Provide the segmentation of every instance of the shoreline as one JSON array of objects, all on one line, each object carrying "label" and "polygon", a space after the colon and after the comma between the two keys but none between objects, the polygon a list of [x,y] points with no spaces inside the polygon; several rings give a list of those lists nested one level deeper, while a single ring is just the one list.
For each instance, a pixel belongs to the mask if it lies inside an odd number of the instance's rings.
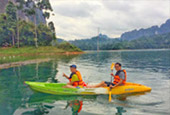
[{"label": "shoreline", "polygon": [[21,63],[24,61],[29,61],[29,60],[31,61],[36,59],[40,59],[41,60],[53,57],[67,56],[71,56],[78,55],[86,53],[86,52],[79,50],[71,49],[67,50],[61,49],[55,47],[49,46],[42,46],[44,47],[40,47],[36,49],[37,48],[32,47],[28,47],[14,48],[0,48],[0,68],[1,70],[3,64],[8,64],[10,67],[11,63],[13,65],[20,65],[17,63],[17,64],[13,62],[17,62]]},{"label": "shoreline", "polygon": [[12,67],[21,66],[31,64],[38,63],[47,62],[51,60],[52,59],[48,58],[46,59],[40,59],[28,60],[24,61],[14,62],[2,64],[0,64],[0,71],[2,69],[6,69]]},{"label": "shoreline", "polygon": [[[0,70],[2,69],[6,69],[12,67],[21,66],[25,65],[38,63],[47,62],[52,60],[53,59],[49,57],[45,57],[43,58],[39,57],[38,60],[36,56],[55,56],[55,55],[57,56],[61,55],[59,56],[68,56],[77,55],[85,53],[86,52],[65,52],[63,53],[56,53],[58,54],[54,53],[50,54],[48,53],[45,55],[46,54],[41,55],[41,54],[36,55],[32,56],[34,55],[28,55],[31,57],[35,57],[35,59],[30,58],[20,61],[11,61],[13,62],[8,61],[10,62],[0,63]],[[26,55],[17,55],[20,56],[28,56]],[[0,58],[0,62],[2,58],[3,59],[1,56]],[[5,56],[3,57],[8,57],[9,59],[9,56]],[[12,59],[11,57],[10,59]]]},{"label": "shoreline", "polygon": [[28,47],[12,48],[13,47],[7,48],[0,48],[0,57],[7,56],[32,56],[37,55],[35,56],[40,55],[69,55],[80,54],[84,53],[84,51],[78,50],[73,48],[72,50],[71,48],[66,50],[67,49],[61,49],[56,47],[50,46],[41,46],[38,48],[32,47]]},{"label": "shoreline", "polygon": [[[112,50],[99,50],[98,52],[113,52],[126,51],[159,51],[166,50],[170,50],[170,48],[161,48],[159,49],[126,49]],[[96,50],[84,50],[84,52],[96,52],[98,51]]]},{"label": "shoreline", "polygon": [[14,54],[6,54],[0,53],[0,58],[4,57],[5,56],[45,56],[58,55],[74,55],[83,54],[86,52],[84,51],[80,51],[82,52],[76,51],[69,51],[71,52],[67,51],[66,52],[62,52],[52,53],[28,53]]}]

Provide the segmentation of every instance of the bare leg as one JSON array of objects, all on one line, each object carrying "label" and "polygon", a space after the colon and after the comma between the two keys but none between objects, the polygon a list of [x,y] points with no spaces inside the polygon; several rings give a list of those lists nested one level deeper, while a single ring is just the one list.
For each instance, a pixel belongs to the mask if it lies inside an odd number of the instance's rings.
[{"label": "bare leg", "polygon": [[65,88],[77,88],[71,85],[66,84],[68,85],[62,87]]},{"label": "bare leg", "polygon": [[87,88],[94,88],[103,87],[107,87],[107,83],[106,85],[104,81],[102,81],[102,82],[96,85],[92,86],[87,86]]}]

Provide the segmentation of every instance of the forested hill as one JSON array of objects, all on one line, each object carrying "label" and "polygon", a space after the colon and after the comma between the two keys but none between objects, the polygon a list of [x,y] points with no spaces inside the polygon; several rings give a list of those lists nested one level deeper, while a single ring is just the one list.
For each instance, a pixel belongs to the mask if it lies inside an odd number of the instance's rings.
[{"label": "forested hill", "polygon": [[132,40],[137,39],[141,37],[147,37],[157,35],[164,34],[170,32],[170,19],[168,19],[168,20],[159,27],[160,26],[153,26],[149,28],[144,29],[142,28],[138,30],[135,30],[137,29],[127,32],[123,33],[120,38],[124,40],[130,40],[128,41]]},{"label": "forested hill", "polygon": [[106,35],[103,35],[101,34],[98,36],[93,37],[89,39],[85,39],[70,41],[70,42],[78,47],[83,50],[96,50],[97,48],[97,39],[99,39],[99,47],[101,50],[105,50],[124,49],[139,49],[158,48],[170,48],[170,20],[169,18],[166,22],[159,27],[157,26],[153,26],[149,28],[145,29],[135,30],[128,32],[123,33],[120,38],[110,38]]},{"label": "forested hill", "polygon": [[108,43],[112,43],[120,40],[116,39],[114,39],[110,38],[106,35],[99,34],[99,36],[92,37],[91,39],[84,39],[78,40],[68,41],[71,43],[83,50],[96,50],[97,48],[97,39],[99,39],[99,42],[100,46],[110,44]]},{"label": "forested hill", "polygon": [[[147,37],[141,37],[137,39],[129,41],[120,39],[118,37],[117,39],[105,38],[101,37],[104,35],[100,35],[99,40],[99,46],[100,50],[110,50],[127,49],[146,49],[163,48],[170,48],[170,31],[169,33],[158,35],[151,36]],[[90,39],[86,39],[71,41],[69,42],[71,43],[83,50],[96,50],[97,48],[97,41],[98,37],[97,36]]]}]

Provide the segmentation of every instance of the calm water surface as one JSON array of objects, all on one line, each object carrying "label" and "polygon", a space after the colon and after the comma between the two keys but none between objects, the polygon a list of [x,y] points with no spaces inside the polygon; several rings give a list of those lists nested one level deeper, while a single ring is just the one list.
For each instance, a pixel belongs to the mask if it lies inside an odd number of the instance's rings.
[{"label": "calm water surface", "polygon": [[[85,54],[77,56],[66,56],[63,58],[52,58],[52,60],[48,62],[31,64],[23,66],[14,67],[0,70],[0,115],[42,115],[46,114],[53,115],[109,115],[151,115],[170,115],[170,50],[140,50],[132,51],[102,51],[97,53],[95,52],[88,52]],[[49,95],[35,92],[31,90],[23,83],[24,81],[59,82],[69,82],[62,77],[62,73],[70,74],[69,65],[74,64],[78,65],[78,69],[82,74],[84,81],[89,83],[94,82],[101,82],[102,80],[109,81],[110,79],[110,66],[112,62],[120,62],[127,71],[128,76],[127,81],[141,84],[146,85],[152,88],[152,91],[143,95],[130,96],[125,99],[119,99],[115,96],[111,97],[113,98],[111,103],[108,102],[108,96],[61,96]]]}]

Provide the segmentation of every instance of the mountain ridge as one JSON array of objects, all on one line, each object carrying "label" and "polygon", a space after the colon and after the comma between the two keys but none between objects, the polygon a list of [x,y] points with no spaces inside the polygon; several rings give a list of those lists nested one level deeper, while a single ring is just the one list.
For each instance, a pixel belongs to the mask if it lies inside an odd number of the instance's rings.
[{"label": "mountain ridge", "polygon": [[97,50],[97,39],[99,44],[99,49],[103,50],[107,50],[126,49],[138,49],[157,48],[170,48],[170,19],[169,19],[164,23],[159,26],[161,27],[156,26],[152,26],[149,28],[144,29],[142,28],[138,30],[135,30],[123,33],[122,36],[125,36],[122,38],[111,38],[106,35],[100,33],[99,36],[95,36],[90,38],[91,39],[70,40],[69,42],[74,45],[78,47],[83,50]]},{"label": "mountain ridge", "polygon": [[158,35],[170,32],[170,19],[169,19],[167,20],[166,21],[166,22],[160,25],[160,27],[156,25],[152,26],[148,28],[142,29],[144,28],[142,28],[138,30],[136,29],[131,31],[125,32],[121,35],[120,39],[124,40],[128,40],[128,41],[136,39],[142,37],[147,37],[155,35]]}]

